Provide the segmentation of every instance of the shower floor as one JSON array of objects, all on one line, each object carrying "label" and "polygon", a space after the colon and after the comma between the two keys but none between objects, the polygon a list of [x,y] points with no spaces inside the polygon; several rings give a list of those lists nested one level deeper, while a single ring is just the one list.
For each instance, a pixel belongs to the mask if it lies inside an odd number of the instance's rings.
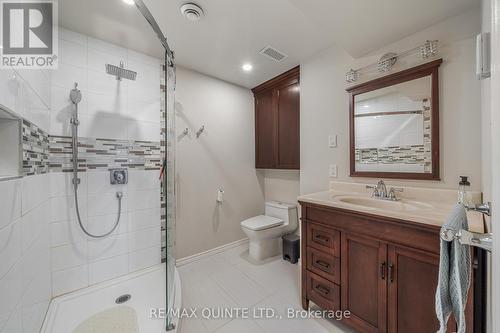
[{"label": "shower floor", "polygon": [[[165,279],[166,273],[165,263],[138,272],[58,297],[52,300],[41,333],[115,333],[164,332],[165,318],[157,318],[151,315],[152,311],[165,308],[166,283]],[[115,302],[118,297],[127,294],[131,295],[131,299],[119,305]],[[176,280],[176,302],[180,301],[180,283]]]}]

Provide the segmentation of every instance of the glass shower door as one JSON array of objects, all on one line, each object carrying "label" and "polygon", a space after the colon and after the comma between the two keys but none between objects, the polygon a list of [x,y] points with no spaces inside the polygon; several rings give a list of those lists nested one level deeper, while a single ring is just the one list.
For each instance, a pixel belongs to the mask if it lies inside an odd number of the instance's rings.
[{"label": "glass shower door", "polygon": [[164,156],[164,173],[162,191],[163,222],[162,249],[162,259],[166,264],[166,327],[167,331],[175,329],[175,326],[171,317],[171,309],[173,308],[176,295],[175,294],[175,113],[174,109],[175,105],[174,93],[175,89],[175,67],[167,53],[165,63],[162,73],[162,81],[161,86],[163,91],[162,98],[162,120]]}]

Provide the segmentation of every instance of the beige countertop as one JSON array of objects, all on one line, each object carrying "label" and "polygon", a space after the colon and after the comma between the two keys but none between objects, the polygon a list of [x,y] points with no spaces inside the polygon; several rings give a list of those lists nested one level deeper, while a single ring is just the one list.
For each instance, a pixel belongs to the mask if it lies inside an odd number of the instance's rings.
[{"label": "beige countertop", "polygon": [[[298,201],[337,208],[399,219],[428,225],[441,226],[445,223],[447,217],[456,204],[457,196],[457,191],[445,189],[436,189],[409,187],[403,187],[403,193],[397,193],[399,201],[394,202],[371,198],[371,192],[365,188],[366,184],[335,182],[331,182],[329,191],[320,192],[299,196]],[[468,212],[469,231],[484,233],[483,218],[482,214],[475,212]],[[481,192],[471,192],[473,202],[478,203],[481,201]],[[388,191],[391,187],[387,185]]]}]

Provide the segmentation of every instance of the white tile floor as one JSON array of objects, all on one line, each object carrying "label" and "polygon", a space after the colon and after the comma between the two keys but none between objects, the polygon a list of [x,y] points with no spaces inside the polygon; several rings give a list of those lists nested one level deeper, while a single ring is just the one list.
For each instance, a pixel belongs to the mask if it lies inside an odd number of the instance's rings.
[{"label": "white tile floor", "polygon": [[204,259],[179,267],[182,285],[183,308],[197,308],[200,315],[202,308],[250,308],[250,314],[253,308],[272,308],[284,319],[202,319],[183,319],[181,325],[181,333],[278,333],[282,332],[291,333],[347,333],[351,331],[338,322],[324,319],[286,319],[286,308],[301,309],[300,300],[300,274],[298,265],[293,265],[277,257],[258,265],[253,264],[246,260],[248,253],[248,245],[243,245]]}]

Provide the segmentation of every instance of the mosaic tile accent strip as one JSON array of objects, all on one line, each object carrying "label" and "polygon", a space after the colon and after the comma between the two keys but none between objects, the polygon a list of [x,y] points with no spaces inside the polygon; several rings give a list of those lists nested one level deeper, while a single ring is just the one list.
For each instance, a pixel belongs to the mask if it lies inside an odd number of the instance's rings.
[{"label": "mosaic tile accent strip", "polygon": [[[100,170],[108,170],[114,168],[131,168],[141,170],[159,170],[161,165],[160,150],[160,142],[105,139],[101,138],[79,138],[78,148],[79,152],[78,171],[82,172]],[[50,136],[50,145],[49,166],[50,172],[73,172],[72,159],[72,138],[65,136]]]},{"label": "mosaic tile accent strip", "polygon": [[34,124],[24,119],[22,120],[22,153],[23,157],[22,166],[22,172],[24,176],[27,176],[39,174],[43,174],[48,172],[49,151],[49,135]]},{"label": "mosaic tile accent strip", "polygon": [[429,99],[423,99],[423,122],[424,130],[423,128],[424,138],[423,137],[425,156],[426,160],[424,166],[424,172],[428,173],[432,172],[432,154],[431,156],[432,148],[432,139],[431,135],[432,131],[431,100]]},{"label": "mosaic tile accent strip", "polygon": [[[160,82],[160,96],[161,101],[160,106],[160,130],[161,132],[160,153],[162,160],[165,155],[166,142],[165,139],[166,129],[165,94],[166,90],[165,73],[165,65],[161,65],[161,69],[160,71],[161,75]],[[161,212],[160,216],[161,222],[161,261],[164,262],[166,261],[166,241],[167,243],[166,235],[166,196],[164,182],[161,182],[161,189],[160,193],[161,197]]]},{"label": "mosaic tile accent strip", "polygon": [[175,82],[175,69],[171,67],[166,68],[162,65],[160,86],[161,94],[161,135],[162,139],[161,146],[162,157],[166,158],[164,177],[164,181],[162,185],[162,196],[161,201],[163,210],[162,215],[162,261],[171,261],[174,265],[175,251],[175,196],[174,192],[175,180],[175,120],[174,107],[175,95],[174,97],[175,84],[169,84]]},{"label": "mosaic tile accent strip", "polygon": [[424,145],[413,145],[409,146],[398,146],[382,148],[376,148],[356,149],[356,162],[363,164],[418,164],[424,166],[426,162],[426,154]]}]

